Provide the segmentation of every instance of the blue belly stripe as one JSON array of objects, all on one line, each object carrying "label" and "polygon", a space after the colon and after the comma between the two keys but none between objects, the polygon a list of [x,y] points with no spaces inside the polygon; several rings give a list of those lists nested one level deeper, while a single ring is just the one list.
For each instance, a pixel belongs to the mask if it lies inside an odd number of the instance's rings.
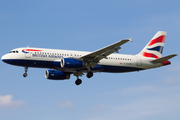
[{"label": "blue belly stripe", "polygon": [[[4,62],[12,65],[21,66],[35,67],[38,68],[52,68],[56,69],[57,67],[61,68],[60,63],[61,62],[54,61],[56,62],[52,61],[46,61],[34,60],[30,60],[14,59],[7,59],[2,61],[4,61]],[[99,70],[99,72],[109,72],[114,73],[129,72],[136,71],[145,70],[141,68],[131,67],[117,66],[101,65],[96,65],[92,70],[92,71],[95,70],[95,71]],[[82,68],[82,70],[87,70],[84,68]]]}]

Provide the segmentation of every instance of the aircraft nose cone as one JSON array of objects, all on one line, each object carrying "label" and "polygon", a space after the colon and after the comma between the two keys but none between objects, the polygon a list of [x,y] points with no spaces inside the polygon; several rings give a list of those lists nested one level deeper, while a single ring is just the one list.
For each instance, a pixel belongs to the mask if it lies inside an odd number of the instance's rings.
[{"label": "aircraft nose cone", "polygon": [[6,63],[8,62],[8,58],[6,53],[5,56],[4,54],[1,58],[1,60]]},{"label": "aircraft nose cone", "polygon": [[8,64],[15,65],[17,64],[17,60],[16,59],[12,59],[12,56],[8,54],[6,54],[2,56],[1,59],[2,61]]},{"label": "aircraft nose cone", "polygon": [[1,59],[4,63],[5,57],[3,56],[5,56],[4,54],[1,58]]}]

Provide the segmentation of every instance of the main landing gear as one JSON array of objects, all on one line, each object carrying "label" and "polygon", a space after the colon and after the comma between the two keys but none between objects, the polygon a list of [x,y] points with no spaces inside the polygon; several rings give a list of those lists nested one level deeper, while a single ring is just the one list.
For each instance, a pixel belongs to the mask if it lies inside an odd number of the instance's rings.
[{"label": "main landing gear", "polygon": [[87,78],[91,78],[93,76],[93,72],[90,71],[86,74]]},{"label": "main landing gear", "polygon": [[77,80],[75,82],[76,85],[80,85],[82,82],[81,78],[80,80],[79,77],[80,76],[85,75],[81,72],[74,72],[73,75],[77,77]]},{"label": "main landing gear", "polygon": [[76,85],[80,85],[82,82],[82,80],[78,78],[77,79],[75,82]]},{"label": "main landing gear", "polygon": [[25,74],[24,72],[23,77],[27,77],[28,74],[27,73],[28,68],[29,67],[25,66]]},{"label": "main landing gear", "polygon": [[[75,82],[76,85],[80,85],[82,82],[81,78],[80,80],[79,77],[80,76],[84,75],[84,74],[80,72],[76,72],[72,74],[75,74],[73,75],[77,77],[77,80]],[[86,74],[87,78],[91,78],[93,76],[93,72],[90,71]]]}]

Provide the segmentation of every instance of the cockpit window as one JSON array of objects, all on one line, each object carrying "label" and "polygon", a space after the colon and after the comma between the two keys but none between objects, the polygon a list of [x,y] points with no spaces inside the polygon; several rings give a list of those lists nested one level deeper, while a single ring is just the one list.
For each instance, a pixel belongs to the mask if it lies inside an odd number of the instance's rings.
[{"label": "cockpit window", "polygon": [[11,51],[8,53],[18,53],[18,51]]},{"label": "cockpit window", "polygon": [[13,51],[8,52],[11,53],[13,53]]}]

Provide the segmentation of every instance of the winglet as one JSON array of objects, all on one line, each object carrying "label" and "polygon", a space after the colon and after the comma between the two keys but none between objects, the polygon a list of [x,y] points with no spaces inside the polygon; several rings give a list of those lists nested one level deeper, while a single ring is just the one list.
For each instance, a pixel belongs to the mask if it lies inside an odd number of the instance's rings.
[{"label": "winglet", "polygon": [[133,37],[132,37],[128,40],[132,42]]}]

